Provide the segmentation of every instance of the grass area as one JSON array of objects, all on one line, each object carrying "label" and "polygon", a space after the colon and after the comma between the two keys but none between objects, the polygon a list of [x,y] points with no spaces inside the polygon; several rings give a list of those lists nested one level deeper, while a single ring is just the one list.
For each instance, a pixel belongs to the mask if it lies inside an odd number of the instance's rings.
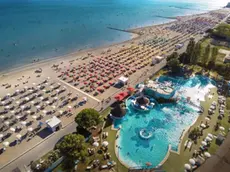
[{"label": "grass area", "polygon": [[153,80],[159,77],[168,73],[168,71],[163,69],[162,69],[156,73],[151,79],[152,80]]},{"label": "grass area", "polygon": [[222,38],[230,38],[230,25],[225,23],[222,23],[217,26],[219,27],[216,27],[213,31],[213,35],[218,36]]},{"label": "grass area", "polygon": [[216,63],[223,63],[224,57],[227,55],[220,53],[219,52],[216,59]]},{"label": "grass area", "polygon": [[211,39],[209,38],[204,40],[203,40],[201,44],[201,48],[203,49],[211,43]]},{"label": "grass area", "polygon": [[[214,47],[218,48],[219,51],[221,49],[230,50],[230,48],[223,46],[218,46],[211,44],[211,40],[212,39],[208,38],[204,40],[203,40],[201,44],[201,46],[200,59],[203,58],[203,55],[205,51],[205,48],[209,45],[210,45],[212,49]],[[224,65],[223,60],[226,55],[221,53],[219,53],[217,54],[216,63],[223,63]],[[210,58],[212,55],[213,54],[210,54]]]},{"label": "grass area", "polygon": [[[209,45],[212,45],[210,44],[211,40],[210,38],[206,39],[201,42],[201,48],[200,52],[199,61],[201,61],[201,58],[202,60],[204,53],[205,55],[205,48]],[[212,47],[213,46],[211,46],[211,47]]]},{"label": "grass area", "polygon": [[[188,161],[192,156],[194,150],[199,150],[199,147],[202,140],[206,137],[208,133],[218,134],[220,131],[215,132],[214,130],[214,126],[218,120],[217,118],[218,114],[218,111],[216,110],[215,114],[213,114],[211,119],[209,123],[210,124],[209,128],[204,130],[203,135],[202,137],[197,140],[197,144],[193,143],[192,149],[190,150],[184,149],[184,144],[187,139],[188,141],[188,133],[186,133],[181,143],[182,143],[181,147],[181,151],[179,155],[175,153],[170,153],[170,155],[166,162],[163,165],[163,169],[167,171],[168,172],[180,172],[184,171],[184,164],[189,162]],[[213,100],[217,101],[218,96],[216,91],[216,87],[215,89],[212,89],[211,93],[214,93],[214,98],[210,99],[206,97],[206,101],[201,103],[204,109],[204,113],[199,116],[195,124],[191,127],[190,131],[194,128],[199,126],[201,123],[201,121],[205,122],[205,118],[208,114],[208,110]],[[230,126],[230,125],[227,121],[228,115],[224,115],[226,116],[221,120],[221,126],[225,127],[226,131],[225,131],[227,134],[227,131]],[[219,146],[215,144],[215,139],[214,139],[211,144],[209,150],[210,154],[214,154],[219,147]]]},{"label": "grass area", "polygon": [[101,116],[104,118],[107,117],[107,116],[110,112],[111,111],[111,107],[109,107],[105,109],[101,112]]},{"label": "grass area", "polygon": [[62,163],[58,165],[52,172],[62,172],[64,168],[63,169]]},{"label": "grass area", "polygon": [[230,97],[228,98],[227,98],[226,102],[227,100],[227,109],[230,110]]},{"label": "grass area", "polygon": [[[116,172],[127,172],[128,170],[127,168],[120,163],[115,153],[115,145],[116,135],[117,131],[111,129],[111,125],[106,125],[106,126],[103,131],[104,132],[108,132],[109,134],[107,138],[105,140],[109,142],[108,149],[107,153],[108,152],[109,152],[111,156],[111,160],[116,162],[117,164],[114,168]],[[92,161],[95,159],[99,159],[102,164],[106,164],[106,162],[103,158],[103,154],[99,154],[97,153],[93,155],[88,157],[86,162],[84,163],[79,163],[77,167],[77,171],[81,171],[81,172],[85,171],[86,168],[90,163]],[[111,107],[109,107],[105,109],[105,110],[101,112],[101,116],[104,118],[110,113]],[[61,163],[60,165],[56,167],[53,171],[54,172],[56,172],[65,171],[65,169],[64,171]],[[87,147],[92,148],[92,145],[89,143],[87,143]],[[93,170],[90,171],[94,172],[99,171],[97,168]],[[107,170],[104,170],[102,171],[107,172]]]},{"label": "grass area", "polygon": [[108,132],[109,133],[107,139],[105,139],[109,142],[108,149],[108,153],[109,151],[111,155],[111,159],[115,161],[117,164],[115,168],[116,170],[114,171],[119,172],[127,172],[128,170],[125,166],[121,164],[117,157],[115,153],[115,145],[116,135],[117,131],[116,130],[112,130],[111,127],[111,125],[106,125],[103,131],[106,132]]}]

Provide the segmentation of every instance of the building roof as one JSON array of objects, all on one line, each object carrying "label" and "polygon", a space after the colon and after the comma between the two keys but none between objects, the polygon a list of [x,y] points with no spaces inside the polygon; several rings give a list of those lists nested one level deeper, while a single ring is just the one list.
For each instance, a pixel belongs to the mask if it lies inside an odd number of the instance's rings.
[{"label": "building roof", "polygon": [[55,116],[51,117],[53,118],[47,120],[46,123],[48,126],[52,128],[60,124],[61,122],[62,121]]},{"label": "building roof", "polygon": [[122,92],[118,94],[117,94],[114,98],[119,101],[122,101],[123,100],[129,95],[128,92]]},{"label": "building roof", "polygon": [[124,83],[126,83],[128,80],[128,78],[123,76],[121,76],[118,80]]}]

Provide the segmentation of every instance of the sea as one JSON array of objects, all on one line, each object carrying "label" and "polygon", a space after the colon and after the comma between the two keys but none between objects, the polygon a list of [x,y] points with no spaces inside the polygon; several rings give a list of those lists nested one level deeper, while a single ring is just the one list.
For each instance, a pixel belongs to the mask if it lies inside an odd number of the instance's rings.
[{"label": "sea", "polygon": [[35,59],[45,60],[61,56],[73,52],[84,49],[93,48],[113,44],[131,39],[131,34],[123,32],[109,29],[111,27],[121,29],[128,29],[163,23],[171,21],[166,17],[171,17],[201,13],[220,8],[227,4],[228,0],[163,0],[0,0],[0,72],[11,70],[32,63]]}]

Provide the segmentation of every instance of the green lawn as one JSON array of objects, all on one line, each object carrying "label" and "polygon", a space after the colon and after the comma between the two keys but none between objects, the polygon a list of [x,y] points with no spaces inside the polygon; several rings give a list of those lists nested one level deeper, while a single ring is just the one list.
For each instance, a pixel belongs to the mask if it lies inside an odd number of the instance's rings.
[{"label": "green lawn", "polygon": [[201,47],[203,49],[208,45],[210,44],[211,40],[209,37],[207,40],[206,38],[203,42],[202,40]]},{"label": "green lawn", "polygon": [[103,131],[110,133],[109,134],[106,140],[109,142],[108,151],[110,152],[112,160],[114,160],[117,164],[115,170],[116,168],[116,172],[126,172],[129,170],[126,167],[121,164],[117,157],[115,153],[115,145],[116,135],[117,131],[111,129],[111,126],[107,126]]},{"label": "green lawn", "polygon": [[230,97],[228,98],[227,99],[227,109],[230,110]]},{"label": "green lawn", "polygon": [[214,35],[226,38],[230,38],[230,25],[225,23],[222,23],[218,25],[213,31],[213,33]]},{"label": "green lawn", "polygon": [[[111,160],[115,161],[117,164],[114,169],[115,169],[116,172],[127,172],[128,170],[127,168],[120,163],[116,156],[114,148],[115,148],[115,143],[116,135],[117,131],[111,129],[111,125],[106,125],[106,126],[103,131],[104,132],[106,132],[106,130],[109,134],[107,138],[105,140],[109,141],[108,150],[107,152],[109,152],[111,156]],[[91,156],[88,157],[86,162],[84,163],[79,163],[77,169],[77,170],[81,172],[86,171],[85,168],[89,165],[91,164],[89,163],[95,159],[99,159],[100,160],[102,164],[106,164],[106,162],[107,161],[103,160],[103,154],[100,154],[96,153],[95,155]],[[108,108],[101,112],[101,115],[104,119],[110,113],[111,107],[108,107]],[[67,170],[63,170],[62,164],[61,164],[52,171],[55,172],[65,171]],[[93,172],[100,171],[97,169],[93,169],[95,170],[90,170]],[[86,147],[92,147],[92,145],[88,143],[87,144],[88,146]],[[108,171],[104,170],[102,171],[106,172]]]},{"label": "green lawn", "polygon": [[224,57],[227,55],[220,53],[219,52],[216,59],[216,63],[223,63]]},{"label": "green lawn", "polygon": [[[230,50],[230,48],[223,46],[218,46],[211,44],[211,39],[209,38],[206,39],[201,42],[201,49],[200,58],[201,60],[203,53],[204,55],[205,48],[209,45],[210,45],[212,49],[212,47],[217,47],[219,51],[219,49],[221,49]],[[223,60],[225,56],[225,54],[219,53],[218,54],[216,59],[216,63],[223,63]],[[212,55],[213,54],[210,54],[210,58]]]},{"label": "green lawn", "polygon": [[[203,135],[200,139],[199,138],[196,146],[193,142],[193,145],[191,151],[187,150],[188,149],[184,150],[184,144],[185,142],[188,138],[188,133],[186,133],[184,138],[182,142],[181,150],[180,155],[173,153],[171,153],[168,159],[163,165],[163,169],[167,171],[168,172],[183,172],[184,170],[184,164],[189,162],[188,161],[192,156],[192,152],[193,154],[194,150],[199,150],[200,142],[201,144],[202,139],[206,137],[208,132],[209,133],[218,134],[220,131],[215,132],[214,129],[214,125],[216,124],[218,113],[216,109],[216,112],[213,116],[212,114],[212,118],[210,121],[210,126],[209,128],[204,130]],[[208,110],[212,101],[217,100],[217,96],[216,89],[214,89],[213,88],[212,93],[215,93],[214,97],[211,100],[206,97],[206,101],[201,103],[204,108],[204,113],[201,115],[200,116],[196,122],[195,125],[192,126],[192,129],[199,126],[202,120],[204,122],[207,115]],[[225,115],[225,118],[221,121],[221,125],[227,130],[225,131],[227,134],[227,131],[230,126],[230,125],[227,121],[227,115]],[[218,147],[215,143],[215,140],[213,140],[209,150],[210,153],[213,154],[215,153],[219,146]]]}]

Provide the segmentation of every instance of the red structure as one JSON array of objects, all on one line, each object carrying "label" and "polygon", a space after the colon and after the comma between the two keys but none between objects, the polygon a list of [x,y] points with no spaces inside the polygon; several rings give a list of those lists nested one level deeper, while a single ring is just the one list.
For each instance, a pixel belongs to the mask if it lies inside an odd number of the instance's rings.
[{"label": "red structure", "polygon": [[122,92],[118,94],[114,97],[117,101],[121,101],[125,99],[125,98],[129,96],[128,92]]}]

